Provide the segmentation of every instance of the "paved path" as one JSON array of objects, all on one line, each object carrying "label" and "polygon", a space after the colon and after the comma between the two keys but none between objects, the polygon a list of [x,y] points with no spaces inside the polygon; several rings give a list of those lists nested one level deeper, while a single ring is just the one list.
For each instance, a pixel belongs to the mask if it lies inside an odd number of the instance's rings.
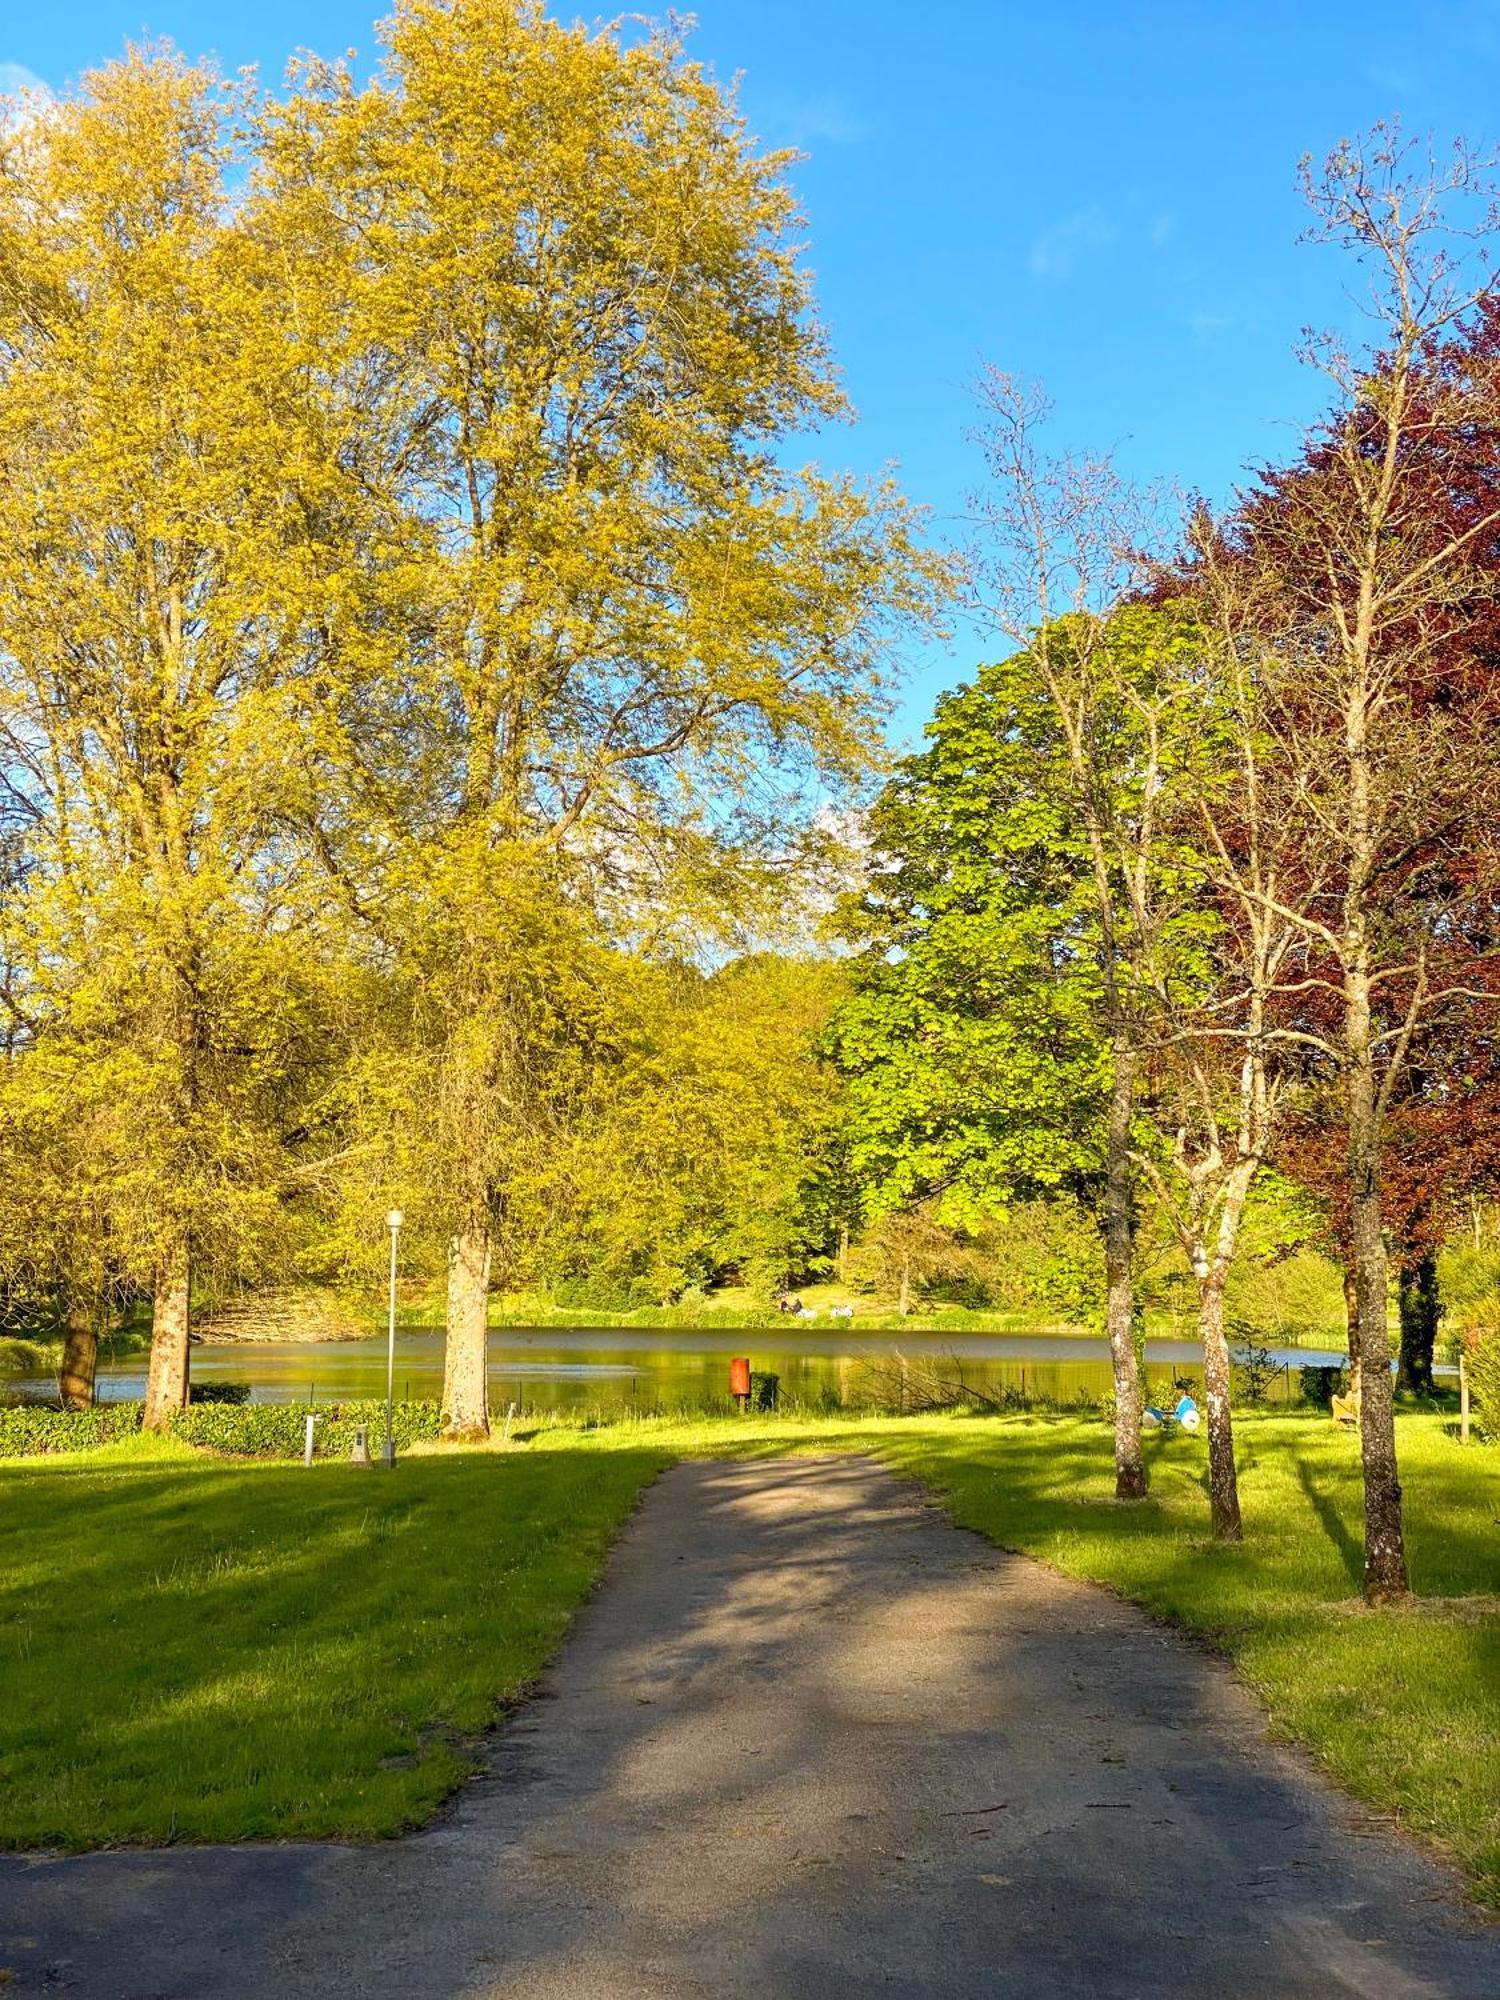
[{"label": "paved path", "polygon": [[399,1844],[178,1850],[0,1864],[0,1965],[17,1971],[5,1993],[76,1993],[111,2000],[318,2000],[318,1996],[533,2000],[864,2000],[864,1996],[1190,1996],[1190,2000],[1491,1999],[1500,1994],[1500,1931],[1465,1917],[1451,1877],[1352,1809],[1293,1757],[1268,1745],[1255,1707],[1220,1666],[1108,1596],[982,1544],[867,1460],[794,1460],[680,1466],[654,1487],[542,1690],[495,1739],[491,1766],[433,1829]]}]

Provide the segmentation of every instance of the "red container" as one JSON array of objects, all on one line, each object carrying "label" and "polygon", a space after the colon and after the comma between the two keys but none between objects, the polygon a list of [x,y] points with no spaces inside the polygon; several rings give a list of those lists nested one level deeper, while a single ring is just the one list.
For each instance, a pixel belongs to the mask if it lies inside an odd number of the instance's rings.
[{"label": "red container", "polygon": [[731,1359],[729,1365],[729,1384],[731,1396],[745,1400],[750,1395],[750,1359],[737,1357]]}]

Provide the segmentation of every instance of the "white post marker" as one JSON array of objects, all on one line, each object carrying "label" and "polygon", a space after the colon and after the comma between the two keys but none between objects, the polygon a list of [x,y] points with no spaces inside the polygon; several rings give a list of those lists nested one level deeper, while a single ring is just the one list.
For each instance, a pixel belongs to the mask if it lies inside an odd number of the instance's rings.
[{"label": "white post marker", "polygon": [[304,1467],[311,1467],[314,1460],[314,1429],[319,1417],[310,1411],[306,1417],[305,1422]]},{"label": "white post marker", "polygon": [[381,1464],[389,1471],[395,1468],[395,1452],[393,1430],[393,1399],[396,1320],[396,1293],[398,1240],[404,1217],[400,1209],[392,1208],[385,1217],[391,1240],[389,1275],[388,1314],[388,1371],[386,1425]]}]

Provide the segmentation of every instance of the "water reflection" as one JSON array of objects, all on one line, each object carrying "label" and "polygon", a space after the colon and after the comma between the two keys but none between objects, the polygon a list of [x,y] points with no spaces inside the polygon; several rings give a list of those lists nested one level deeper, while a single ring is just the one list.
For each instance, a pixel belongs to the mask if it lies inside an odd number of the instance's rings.
[{"label": "water reflection", "polygon": [[[1102,1339],[1033,1335],[865,1333],[829,1328],[735,1330],[509,1329],[493,1331],[488,1345],[492,1403],[537,1408],[701,1408],[717,1406],[727,1394],[727,1359],[748,1354],[755,1369],[780,1375],[783,1397],[810,1404],[894,1402],[904,1360],[915,1382],[937,1373],[993,1397],[1007,1391],[1062,1403],[1099,1403],[1111,1388],[1106,1345]],[[197,1346],[192,1361],[196,1381],[248,1381],[257,1402],[329,1401],[385,1394],[386,1343],[377,1339],[336,1343],[240,1343]],[[398,1396],[436,1399],[442,1388],[442,1331],[424,1328],[401,1331],[395,1348]],[[1202,1374],[1196,1346],[1188,1341],[1154,1340],[1147,1344],[1147,1374],[1153,1385]],[[1297,1369],[1304,1363],[1339,1364],[1337,1351],[1271,1349],[1270,1397],[1284,1401],[1297,1393]],[[145,1356],[110,1361],[100,1367],[99,1394],[112,1399],[138,1398],[144,1392]]]}]

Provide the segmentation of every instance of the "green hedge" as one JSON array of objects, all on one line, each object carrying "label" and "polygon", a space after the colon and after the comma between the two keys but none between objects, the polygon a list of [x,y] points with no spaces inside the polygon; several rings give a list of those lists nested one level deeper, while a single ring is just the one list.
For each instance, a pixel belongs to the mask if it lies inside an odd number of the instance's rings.
[{"label": "green hedge", "polygon": [[[194,1446],[238,1456],[265,1458],[300,1458],[304,1447],[306,1405],[248,1404],[206,1399],[175,1415],[172,1433]],[[38,1404],[0,1408],[0,1458],[80,1450],[117,1441],[140,1430],[143,1404],[123,1401],[72,1413]],[[316,1411],[315,1456],[349,1458],[358,1425],[367,1427],[372,1455],[377,1456],[384,1433],[385,1404],[374,1400],[327,1406]],[[404,1402],[394,1406],[393,1429],[398,1448],[439,1436],[442,1416],[437,1402]]]},{"label": "green hedge", "polygon": [[[191,1445],[234,1455],[267,1458],[301,1457],[304,1447],[307,1406],[298,1404],[196,1405],[173,1418],[173,1433]],[[372,1456],[377,1456],[384,1434],[385,1402],[367,1399],[315,1409],[314,1449],[316,1457],[350,1457],[356,1428],[362,1425],[367,1429]],[[398,1448],[438,1437],[442,1423],[438,1402],[400,1402],[393,1407],[393,1432]]]},{"label": "green hedge", "polygon": [[101,1404],[86,1410],[66,1411],[37,1403],[0,1408],[0,1457],[17,1457],[53,1452],[76,1451],[116,1441],[139,1430],[143,1407],[141,1402]]},{"label": "green hedge", "polygon": [[733,1314],[696,1304],[652,1305],[618,1311],[552,1303],[524,1307],[497,1307],[490,1312],[489,1325],[495,1329],[558,1330],[582,1328],[604,1328],[623,1331],[661,1329],[708,1330],[727,1332],[791,1325],[795,1322],[772,1306],[737,1307]]}]

